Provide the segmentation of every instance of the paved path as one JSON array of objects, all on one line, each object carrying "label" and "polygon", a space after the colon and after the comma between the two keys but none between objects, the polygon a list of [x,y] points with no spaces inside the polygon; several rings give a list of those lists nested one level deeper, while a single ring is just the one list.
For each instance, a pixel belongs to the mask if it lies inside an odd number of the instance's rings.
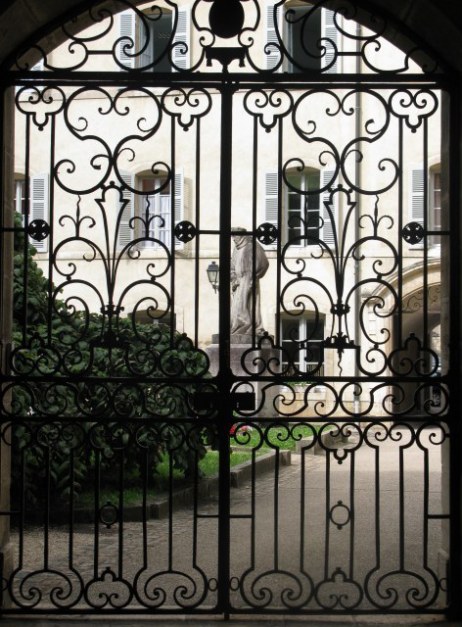
[{"label": "paved path", "polygon": [[[264,609],[268,601],[268,588],[273,595],[270,605],[282,611],[292,602],[295,608],[311,596],[316,585],[316,597],[306,605],[312,609],[322,605],[335,611],[354,604],[362,593],[354,583],[368,581],[370,596],[361,601],[361,607],[375,609],[374,604],[384,604],[393,586],[399,593],[394,609],[409,607],[401,589],[417,588],[413,598],[417,608],[427,603],[435,590],[435,573],[440,575],[445,528],[439,517],[444,508],[441,492],[441,470],[442,448],[436,440],[422,437],[421,446],[409,446],[405,435],[399,440],[373,441],[373,445],[363,445],[353,454],[344,451],[355,449],[359,440],[354,438],[336,455],[294,455],[291,466],[281,467],[277,482],[272,472],[258,478],[255,491],[250,482],[232,491],[231,516],[231,545],[232,602],[243,610],[250,605]],[[89,597],[95,606],[107,607],[107,589],[119,595],[114,604],[127,602],[126,587],[112,580],[114,572],[131,582],[143,563],[146,568],[139,575],[138,585],[148,605],[165,607],[178,601],[178,583],[185,585],[179,596],[182,603],[195,605],[200,594],[204,594],[203,607],[213,607],[217,591],[203,587],[202,571],[212,578],[217,576],[218,540],[217,499],[201,502],[196,520],[187,508],[175,512],[171,523],[168,519],[149,521],[144,527],[139,521],[103,528],[96,539],[91,525],[80,525],[73,531],[73,563],[67,559],[70,537],[65,528],[52,528],[47,548],[40,528],[28,534],[24,546],[24,567],[16,580],[33,604],[35,592],[26,572],[43,568],[46,555],[49,571],[53,568],[67,572],[75,590],[79,588],[73,568],[87,582],[97,573],[102,580],[89,588]],[[262,621],[266,625],[322,624],[318,616],[295,620],[281,617]],[[186,620],[183,615],[180,620],[159,619],[155,625],[214,625],[219,623],[199,618]],[[48,594],[59,585],[60,578],[49,572],[34,578],[49,581],[43,589]],[[383,618],[388,625],[423,624],[415,616],[405,621]],[[105,617],[104,625],[146,625],[135,618],[124,623]],[[334,622],[339,626],[357,624],[352,617]],[[431,603],[436,608],[445,601],[441,592]],[[169,574],[169,569],[190,573],[190,578]],[[69,602],[64,586],[63,596],[55,595],[55,601]],[[376,616],[371,623],[355,620],[359,624],[376,624],[381,618]],[[239,620],[232,625],[248,625],[251,620]],[[118,561],[119,548],[122,548],[123,562]],[[442,618],[437,616],[424,619],[433,622]],[[22,623],[6,621],[2,625],[17,625]],[[95,565],[93,558],[96,553],[100,562]],[[68,624],[61,620],[56,623],[63,627]],[[326,515],[331,520],[326,528]]]},{"label": "paved path", "polygon": [[228,622],[221,620],[215,620],[201,617],[196,619],[185,617],[171,619],[167,618],[127,619],[123,620],[107,618],[90,620],[77,617],[73,620],[49,619],[34,618],[32,622],[26,619],[19,620],[7,619],[1,622],[2,627],[102,627],[149,627],[227,627],[279,627],[409,627],[460,627],[462,623],[458,621],[445,621],[438,617],[419,616],[408,619],[394,616],[389,617],[377,617],[373,619],[347,617],[340,620],[332,618],[314,617],[306,617],[298,619],[282,617],[275,619],[252,617],[236,620],[232,618]]}]

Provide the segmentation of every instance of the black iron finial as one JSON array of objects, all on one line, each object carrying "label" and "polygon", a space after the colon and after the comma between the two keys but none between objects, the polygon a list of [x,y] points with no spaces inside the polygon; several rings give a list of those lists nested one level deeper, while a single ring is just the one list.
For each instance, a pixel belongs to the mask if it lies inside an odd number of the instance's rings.
[{"label": "black iron finial", "polygon": [[213,0],[209,15],[209,21],[212,32],[217,36],[223,38],[233,38],[241,32],[244,22],[244,11],[240,0]]}]

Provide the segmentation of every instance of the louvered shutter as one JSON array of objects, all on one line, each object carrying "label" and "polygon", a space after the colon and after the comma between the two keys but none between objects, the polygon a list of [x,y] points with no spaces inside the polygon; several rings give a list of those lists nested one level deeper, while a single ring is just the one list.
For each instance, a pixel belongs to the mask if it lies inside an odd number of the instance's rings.
[{"label": "louvered shutter", "polygon": [[265,221],[274,224],[277,228],[278,216],[278,173],[265,173]]},{"label": "louvered shutter", "polygon": [[[122,192],[123,199],[128,201],[124,208],[120,217],[118,236],[118,248],[121,249],[131,242],[135,237],[133,225],[130,225],[130,221],[134,214],[134,196],[129,188],[125,187]],[[125,185],[133,188],[134,180],[133,175],[124,172],[121,177]]]},{"label": "louvered shutter", "polygon": [[411,172],[411,187],[410,210],[410,219],[423,225],[424,221],[424,171],[423,167],[413,168]]},{"label": "louvered shutter", "polygon": [[[174,199],[174,226],[175,226],[184,219],[184,181],[183,172],[180,170],[175,173],[174,178],[174,183],[175,187],[174,192],[175,196]],[[179,249],[183,248],[183,243],[175,237],[175,248]]]},{"label": "louvered shutter", "polygon": [[[334,21],[335,12],[323,8],[322,13],[322,30],[321,37],[330,40],[322,42],[326,47],[326,53],[322,60],[322,67],[324,68],[329,66],[335,57],[336,52],[333,46],[329,42],[332,41],[338,48],[339,38],[339,34]],[[338,58],[333,65],[326,70],[326,73],[337,73],[339,70]]]},{"label": "louvered shutter", "polygon": [[[320,239],[324,241],[328,246],[332,247],[334,244],[334,231],[337,220],[337,203],[338,205],[337,195],[334,195],[332,199],[332,207],[331,205],[332,217],[324,203],[326,202],[330,202],[330,193],[327,189],[321,196],[320,210],[321,216],[323,219],[323,224],[320,236]],[[335,171],[323,170],[321,173],[321,187],[323,188],[332,181]],[[331,221],[333,216],[334,222]]]},{"label": "louvered shutter", "polygon": [[[49,218],[49,192],[48,175],[43,174],[31,177],[31,199],[29,219],[29,223],[35,220],[43,220],[48,222]],[[37,251],[37,252],[44,253],[48,251],[48,238],[43,239],[45,240],[37,241],[31,238],[31,243]]]},{"label": "louvered shutter", "polygon": [[[187,69],[190,64],[190,48],[189,25],[189,12],[185,9],[178,9],[178,18],[173,43],[174,45],[172,58],[174,65],[182,69]],[[174,44],[185,44],[185,46],[176,45]]]},{"label": "louvered shutter", "polygon": [[[275,11],[275,1],[270,1],[266,8],[266,40],[267,44],[274,43],[278,43],[277,28],[278,10]],[[266,69],[272,69],[276,66],[280,59],[280,52],[275,48],[271,48],[270,54],[266,55]]]},{"label": "louvered shutter", "polygon": [[[135,15],[132,11],[124,11],[119,14],[119,36],[125,38],[118,44],[116,53],[119,61],[125,66],[131,68],[135,67],[135,57],[131,56],[135,53],[136,40],[135,19]],[[126,53],[124,50],[124,45],[127,49]],[[131,47],[131,40],[133,43],[133,47]],[[143,37],[145,38],[146,34],[144,33]]]}]

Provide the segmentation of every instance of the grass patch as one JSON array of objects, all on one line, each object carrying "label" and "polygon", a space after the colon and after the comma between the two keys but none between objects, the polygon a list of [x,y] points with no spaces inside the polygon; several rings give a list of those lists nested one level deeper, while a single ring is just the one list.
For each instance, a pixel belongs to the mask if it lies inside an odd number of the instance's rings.
[{"label": "grass patch", "polygon": [[[302,438],[310,437],[321,428],[322,424],[310,423],[310,427],[306,424],[280,425],[274,426],[266,425],[256,426],[246,431],[240,430],[230,437],[230,445],[233,449],[230,456],[230,466],[233,467],[251,460],[254,449],[257,456],[275,449],[294,451],[296,447],[296,443]],[[158,464],[154,484],[148,491],[148,500],[151,500],[161,492],[169,489],[170,473],[169,457],[165,455],[163,460]],[[201,476],[206,478],[218,475],[219,469],[219,453],[215,450],[209,450],[199,464]],[[140,505],[142,501],[142,494],[141,485],[124,485],[124,506]],[[179,489],[191,484],[193,477],[185,477],[181,470],[172,467],[172,479],[173,487]],[[114,488],[100,491],[100,505],[108,501],[114,504],[118,504],[119,498],[118,491]],[[85,492],[77,497],[77,507],[94,508],[94,497],[93,492]]]},{"label": "grass patch", "polygon": [[309,437],[316,433],[321,429],[322,425],[314,423],[309,426],[304,424],[268,427],[264,425],[260,427],[255,427],[245,432],[239,430],[231,439],[231,446],[238,446],[244,448],[278,449],[285,450],[294,451],[296,447],[296,443],[303,438]]},{"label": "grass patch", "polygon": [[[219,453],[215,450],[208,450],[204,458],[200,460],[199,465],[200,472],[202,477],[210,477],[218,475],[219,467]],[[231,451],[230,460],[230,466],[232,467],[251,460],[252,454],[251,450],[243,451]],[[165,457],[163,461],[157,466],[157,473],[159,481],[166,486],[168,485],[169,475],[170,469],[168,457]],[[184,477],[181,471],[173,468],[173,478],[174,482],[184,481]]]},{"label": "grass patch", "polygon": [[[219,456],[218,451],[211,450],[207,452],[206,456],[199,462],[199,466],[204,476],[213,476],[218,474],[219,460]],[[252,451],[231,451],[230,460],[230,466],[233,467],[245,462],[250,461],[252,457]]]},{"label": "grass patch", "polygon": [[[148,501],[159,495],[160,492],[169,490],[169,482],[170,466],[168,456],[165,456],[163,460],[158,464],[155,482],[155,486],[148,489]],[[199,463],[199,467],[202,477],[211,477],[219,474],[219,452],[211,449]],[[124,506],[139,505],[142,503],[142,488],[140,485],[136,486],[125,486],[123,490],[124,502]],[[172,467],[172,477],[173,487],[179,489],[191,484],[193,477],[185,478],[182,471]],[[252,450],[245,451],[231,451],[230,460],[230,466],[232,467],[251,460],[252,456]],[[102,489],[100,493],[100,505],[109,502],[115,505],[119,502],[119,491],[113,488],[111,489]],[[77,507],[82,508],[94,508],[94,491],[81,493],[77,498]]]}]

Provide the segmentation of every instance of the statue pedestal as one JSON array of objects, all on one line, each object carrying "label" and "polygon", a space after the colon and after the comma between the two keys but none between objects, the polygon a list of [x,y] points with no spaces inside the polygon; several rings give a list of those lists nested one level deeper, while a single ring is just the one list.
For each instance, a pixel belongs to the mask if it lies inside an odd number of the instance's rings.
[{"label": "statue pedestal", "polygon": [[[261,406],[258,416],[251,416],[255,418],[277,417],[278,413],[274,406],[273,402],[279,391],[279,386],[256,380],[252,377],[272,375],[280,371],[280,350],[273,347],[269,339],[262,342],[260,347],[252,347],[252,335],[231,335],[230,351],[230,367],[233,374],[242,380],[234,384],[233,389],[238,387],[240,392],[255,392],[255,409]],[[218,334],[213,334],[212,339],[212,344],[205,348],[210,360],[210,371],[213,376],[217,375],[219,367],[219,353]],[[267,385],[272,385],[268,389],[264,389]],[[261,338],[257,337],[257,343]]]}]

